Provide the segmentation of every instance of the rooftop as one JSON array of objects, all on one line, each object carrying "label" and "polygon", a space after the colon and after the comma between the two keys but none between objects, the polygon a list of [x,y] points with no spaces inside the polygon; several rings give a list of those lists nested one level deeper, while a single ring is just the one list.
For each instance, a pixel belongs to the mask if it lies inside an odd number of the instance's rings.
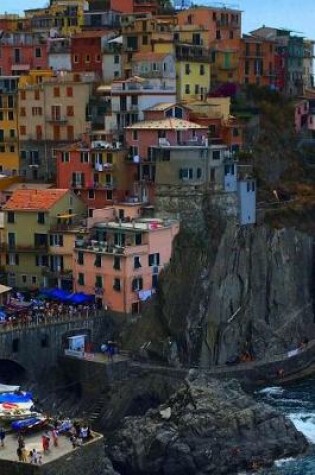
[{"label": "rooftop", "polygon": [[171,55],[171,53],[165,53],[145,52],[138,52],[140,53],[136,53],[133,55],[132,62],[145,61],[161,61],[167,56]]},{"label": "rooftop", "polygon": [[139,129],[169,130],[179,130],[198,129],[203,130],[207,129],[207,127],[188,121],[182,119],[174,118],[166,118],[159,120],[151,120],[139,122],[125,128],[128,130]]},{"label": "rooftop", "polygon": [[163,111],[168,109],[177,105],[176,103],[172,102],[162,102],[155,104],[155,105],[145,109],[145,111]]},{"label": "rooftop", "polygon": [[48,210],[54,205],[67,193],[68,193],[68,189],[19,189],[15,191],[14,190],[13,194],[6,204],[3,207],[3,209],[8,210]]},{"label": "rooftop", "polygon": [[5,189],[5,192],[13,192],[20,189],[48,189],[52,187],[52,185],[47,183],[13,183]]}]

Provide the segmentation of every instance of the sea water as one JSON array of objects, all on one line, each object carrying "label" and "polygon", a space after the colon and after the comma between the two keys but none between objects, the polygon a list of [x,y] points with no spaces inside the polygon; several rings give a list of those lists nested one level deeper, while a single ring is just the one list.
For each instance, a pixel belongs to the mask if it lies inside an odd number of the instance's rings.
[{"label": "sea water", "polygon": [[[259,400],[269,404],[283,413],[293,422],[296,428],[304,434],[311,444],[315,444],[315,377],[290,385],[270,387],[256,392],[255,397]],[[262,472],[265,475],[315,475],[315,455],[295,459],[291,458],[277,461],[274,467]]]}]

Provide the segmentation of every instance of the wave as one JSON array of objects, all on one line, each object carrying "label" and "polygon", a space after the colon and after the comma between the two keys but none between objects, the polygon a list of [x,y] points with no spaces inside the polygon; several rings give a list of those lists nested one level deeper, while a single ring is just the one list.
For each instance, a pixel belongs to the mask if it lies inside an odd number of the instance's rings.
[{"label": "wave", "polygon": [[299,412],[301,413],[292,413],[288,414],[289,419],[292,421],[298,431],[302,432],[305,436],[311,443],[315,444],[315,413]]},{"label": "wave", "polygon": [[273,386],[271,387],[267,387],[256,392],[258,393],[258,394],[270,396],[281,396],[285,392],[284,388],[277,386]]},{"label": "wave", "polygon": [[277,460],[274,463],[274,465],[279,468],[280,467],[289,463],[295,462],[295,459],[292,457],[288,457],[290,458],[285,458]]}]

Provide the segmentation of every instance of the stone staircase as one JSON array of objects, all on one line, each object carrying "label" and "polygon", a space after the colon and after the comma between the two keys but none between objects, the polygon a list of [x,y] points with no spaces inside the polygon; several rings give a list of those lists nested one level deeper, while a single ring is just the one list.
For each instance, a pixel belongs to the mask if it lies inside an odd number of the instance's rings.
[{"label": "stone staircase", "polygon": [[98,396],[91,408],[88,412],[88,418],[91,425],[94,430],[97,430],[101,417],[103,410],[104,407],[109,397],[105,394]]}]

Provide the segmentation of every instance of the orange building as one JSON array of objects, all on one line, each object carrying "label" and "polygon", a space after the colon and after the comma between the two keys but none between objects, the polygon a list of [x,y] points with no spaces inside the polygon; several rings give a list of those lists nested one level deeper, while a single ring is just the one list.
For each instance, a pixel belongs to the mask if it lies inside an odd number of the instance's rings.
[{"label": "orange building", "polygon": [[207,47],[212,49],[211,84],[214,85],[227,82],[239,82],[239,69],[238,65],[240,50],[241,26],[241,11],[236,9],[198,6],[194,7],[178,12],[177,17],[179,26],[190,25],[197,25],[206,29],[206,42],[203,46]]},{"label": "orange building", "polygon": [[276,45],[274,41],[268,40],[250,35],[244,35],[241,41],[241,50],[239,66],[239,75],[241,84],[255,84],[261,86],[276,86],[277,82],[276,49]]},{"label": "orange building", "polygon": [[95,295],[96,300],[106,308],[118,312],[130,314],[140,314],[142,302],[151,297],[157,286],[159,273],[170,261],[173,240],[179,230],[179,222],[172,220],[163,220],[155,218],[141,218],[141,205],[134,203],[122,203],[109,208],[94,211],[90,240],[79,239],[76,241],[74,270],[76,291]]}]

